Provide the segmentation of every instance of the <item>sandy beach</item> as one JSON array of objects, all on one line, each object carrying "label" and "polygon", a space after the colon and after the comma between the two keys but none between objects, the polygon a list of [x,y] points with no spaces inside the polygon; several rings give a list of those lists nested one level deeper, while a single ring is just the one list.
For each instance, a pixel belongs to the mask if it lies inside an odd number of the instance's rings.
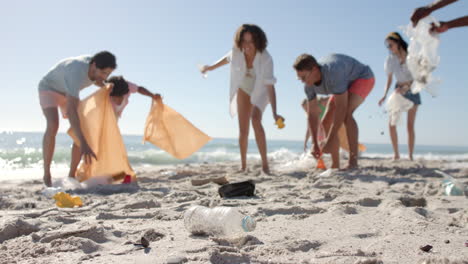
[{"label": "sandy beach", "polygon": [[[320,171],[308,168],[288,170],[281,164],[272,162],[273,176],[260,175],[260,165],[251,165],[249,173],[237,173],[238,163],[220,163],[170,166],[165,168],[151,167],[136,168],[138,184],[101,186],[88,190],[78,190],[71,193],[82,198],[84,206],[80,208],[58,208],[52,199],[42,195],[43,181],[0,182],[0,263],[301,263],[468,263],[468,247],[464,244],[468,239],[468,199],[464,196],[445,196],[442,184],[442,177],[433,170],[439,169],[468,184],[468,169],[454,166],[446,161],[429,161],[425,160],[392,162],[388,159],[361,159],[361,168],[353,171],[341,171],[329,177],[319,177]],[[192,205],[217,206],[233,206],[257,219],[256,231],[230,238],[222,238],[190,235],[184,228],[183,212]],[[253,180],[256,185],[256,196],[252,198],[224,199],[218,196],[219,185],[212,183],[194,187],[190,180],[226,176],[230,182]],[[134,244],[139,243],[142,236],[149,240],[150,245],[147,249]],[[434,247],[428,252],[421,251],[420,247],[427,245]]]}]

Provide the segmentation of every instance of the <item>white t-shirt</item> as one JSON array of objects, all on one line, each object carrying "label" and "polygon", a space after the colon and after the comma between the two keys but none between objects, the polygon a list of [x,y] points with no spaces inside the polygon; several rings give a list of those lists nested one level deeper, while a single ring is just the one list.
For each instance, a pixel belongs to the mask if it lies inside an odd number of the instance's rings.
[{"label": "white t-shirt", "polygon": [[384,65],[384,68],[388,76],[389,75],[393,74],[395,76],[396,80],[397,83],[401,83],[411,81],[413,80],[412,76],[405,61],[402,65],[399,59],[396,55],[392,54],[390,54],[387,58]]}]

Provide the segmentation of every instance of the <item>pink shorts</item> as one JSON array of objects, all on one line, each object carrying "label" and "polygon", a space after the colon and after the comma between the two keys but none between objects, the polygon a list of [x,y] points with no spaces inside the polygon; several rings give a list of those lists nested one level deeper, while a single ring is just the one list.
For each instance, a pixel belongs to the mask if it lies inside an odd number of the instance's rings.
[{"label": "pink shorts", "polygon": [[[373,88],[375,82],[375,78],[371,78],[369,79],[358,79],[354,81],[351,83],[349,89],[348,87],[348,92],[351,93],[358,95],[365,100]],[[334,95],[331,95],[329,100],[334,101],[335,99]]]},{"label": "pink shorts", "polygon": [[66,108],[67,102],[66,96],[57,92],[48,90],[40,90],[39,93],[39,98],[40,104],[42,109],[51,108],[60,108],[63,118],[67,118],[66,112]]},{"label": "pink shorts", "polygon": [[375,78],[371,78],[369,79],[358,79],[352,82],[348,90],[348,92],[358,95],[364,99],[367,97],[373,88],[375,83]]}]

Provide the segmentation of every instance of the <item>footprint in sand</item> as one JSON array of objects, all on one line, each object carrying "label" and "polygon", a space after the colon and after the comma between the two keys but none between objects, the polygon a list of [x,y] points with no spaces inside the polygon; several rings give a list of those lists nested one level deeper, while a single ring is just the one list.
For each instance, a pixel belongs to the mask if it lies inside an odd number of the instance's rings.
[{"label": "footprint in sand", "polygon": [[416,207],[415,209],[414,207],[414,211],[418,214],[426,218],[427,216],[428,218],[429,212],[425,209],[420,207]]},{"label": "footprint in sand", "polygon": [[158,202],[153,201],[155,200],[147,200],[143,201],[140,201],[128,204],[123,207],[123,209],[144,209],[157,208],[161,207],[161,204]]},{"label": "footprint in sand", "polygon": [[426,207],[427,203],[426,199],[421,197],[422,198],[418,198],[407,196],[403,196],[405,197],[400,197],[399,199],[404,206],[407,207]]},{"label": "footprint in sand", "polygon": [[352,236],[354,237],[362,239],[371,238],[379,235],[376,233],[363,233],[361,234],[357,234]]},{"label": "footprint in sand", "polygon": [[222,264],[241,263],[249,263],[251,262],[248,256],[240,253],[225,252],[221,252],[218,250],[214,250],[212,251],[211,251],[209,255],[210,255],[209,261],[213,264]]},{"label": "footprint in sand", "polygon": [[285,244],[285,247],[288,251],[293,252],[299,251],[306,252],[310,251],[312,249],[318,249],[323,243],[318,241],[300,240],[295,240]]},{"label": "footprint in sand", "polygon": [[297,206],[292,207],[265,208],[258,208],[257,213],[258,214],[263,214],[267,216],[278,215],[294,215],[305,214],[309,215],[313,214],[317,214],[325,212],[327,210],[318,207],[306,208],[301,207]]},{"label": "footprint in sand", "polygon": [[222,246],[231,247],[242,248],[246,246],[263,245],[261,244],[265,244],[257,238],[251,235],[246,235],[248,236],[243,236],[231,238],[218,238],[214,237],[210,239],[215,242],[219,245]]},{"label": "footprint in sand", "polygon": [[34,232],[36,232],[40,229],[38,224],[34,224],[23,220],[19,218],[18,219],[12,220],[5,223],[4,225],[0,226],[0,243],[2,243],[7,240],[25,235],[28,235]]},{"label": "footprint in sand", "polygon": [[353,206],[337,204],[338,205],[334,205],[329,209],[333,212],[339,215],[344,215],[342,214],[349,215],[354,215],[359,213],[357,208],[353,207]]},{"label": "footprint in sand", "polygon": [[150,229],[146,231],[145,232],[143,235],[147,240],[152,242],[162,240],[166,235],[160,232],[154,230],[154,229]]},{"label": "footprint in sand", "polygon": [[380,199],[368,198],[364,198],[358,201],[359,206],[360,205],[366,207],[378,207],[380,205],[381,201]]},{"label": "footprint in sand", "polygon": [[101,249],[101,246],[93,241],[93,240],[87,238],[77,237],[67,237],[69,238],[62,239],[58,239],[51,241],[50,246],[51,249],[52,247],[52,252],[70,252],[74,251],[81,250],[83,253],[88,254],[95,252]]}]

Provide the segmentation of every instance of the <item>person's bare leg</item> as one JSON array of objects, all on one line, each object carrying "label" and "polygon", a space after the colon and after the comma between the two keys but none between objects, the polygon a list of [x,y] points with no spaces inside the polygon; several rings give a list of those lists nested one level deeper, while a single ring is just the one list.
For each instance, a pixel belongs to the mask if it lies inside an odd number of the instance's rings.
[{"label": "person's bare leg", "polygon": [[415,142],[415,128],[414,130],[415,121],[418,105],[416,105],[408,111],[407,125],[408,135],[408,142],[409,154],[409,158],[412,162],[413,159],[413,155]]},{"label": "person's bare leg", "polygon": [[349,148],[350,150],[349,157],[349,161],[348,168],[358,168],[358,137],[359,133],[358,126],[353,116],[354,111],[361,105],[364,100],[361,96],[353,93],[349,93],[348,100],[348,107],[346,115],[345,123],[347,132]]},{"label": "person's bare leg", "polygon": [[79,147],[75,144],[73,144],[71,154],[71,159],[69,175],[70,178],[75,178],[77,168],[81,160],[81,151]]},{"label": "person's bare leg", "polygon": [[248,138],[250,127],[250,119],[252,110],[252,106],[250,100],[250,96],[242,90],[238,88],[237,97],[237,108],[238,112],[239,132],[239,143],[241,159],[241,171],[246,171],[247,167],[247,162],[246,160],[248,144]]},{"label": "person's bare leg", "polygon": [[398,137],[396,125],[393,125],[389,124],[389,128],[391,140],[392,145],[394,152],[394,160],[398,160],[400,157],[399,152],[398,141]]},{"label": "person's bare leg", "polygon": [[270,173],[267,156],[267,147],[265,134],[264,129],[262,125],[262,114],[261,110],[256,107],[254,107],[252,113],[252,117],[251,119],[252,125],[254,129],[257,146],[262,160],[262,169],[264,173],[269,174],[271,174]]},{"label": "person's bare leg", "polygon": [[[335,101],[329,100],[327,108],[327,110],[323,116],[321,123],[323,126],[326,133],[327,136],[328,134],[334,119],[335,110],[335,106],[334,102]],[[335,168],[339,169],[340,167],[339,146],[340,144],[339,139],[336,135],[331,141],[332,145],[332,151],[330,152],[332,159],[332,164],[331,168]]]},{"label": "person's bare leg", "polygon": [[45,133],[44,133],[42,149],[43,155],[43,160],[44,174],[43,176],[44,184],[49,187],[52,186],[51,174],[50,167],[52,161],[55,148],[55,141],[59,125],[58,108],[47,108],[43,109],[43,113],[46,119],[47,124]]}]

